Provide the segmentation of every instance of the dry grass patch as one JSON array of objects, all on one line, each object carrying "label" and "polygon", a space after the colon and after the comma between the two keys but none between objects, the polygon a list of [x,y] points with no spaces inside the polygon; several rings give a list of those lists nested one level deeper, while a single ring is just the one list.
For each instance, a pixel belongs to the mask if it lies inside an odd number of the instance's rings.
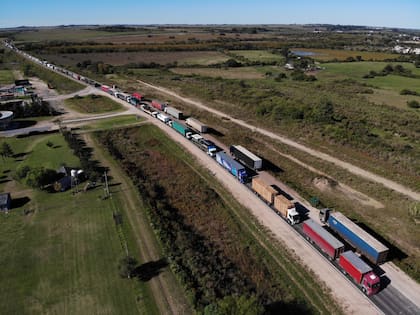
[{"label": "dry grass patch", "polygon": [[239,68],[228,68],[224,69],[216,68],[175,68],[171,69],[171,71],[178,74],[187,75],[195,75],[213,77],[221,77],[227,79],[260,79],[264,78],[264,75],[256,70],[255,68],[251,67],[241,67]]}]

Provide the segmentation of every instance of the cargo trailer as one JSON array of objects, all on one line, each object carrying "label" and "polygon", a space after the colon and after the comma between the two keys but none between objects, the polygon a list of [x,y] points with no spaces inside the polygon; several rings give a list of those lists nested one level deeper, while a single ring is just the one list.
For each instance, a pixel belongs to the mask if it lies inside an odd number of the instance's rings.
[{"label": "cargo trailer", "polygon": [[192,131],[186,126],[176,121],[172,121],[168,123],[172,128],[182,135],[188,139],[190,139],[192,135]]},{"label": "cargo trailer", "polygon": [[300,216],[295,207],[295,204],[284,196],[279,194],[274,197],[274,207],[278,214],[280,214],[288,223],[292,225],[296,224],[300,222]]},{"label": "cargo trailer", "polygon": [[245,167],[223,152],[220,152],[216,153],[216,160],[219,164],[225,168],[233,175],[242,183],[245,183],[247,179],[247,173]]},{"label": "cargo trailer", "polygon": [[380,287],[380,278],[373,272],[372,268],[368,265],[354,253],[352,251],[348,251],[340,254],[339,264],[345,274],[348,274],[361,289],[365,294],[369,296],[375,294],[379,291]]},{"label": "cargo trailer", "polygon": [[140,100],[136,99],[138,98],[132,97],[131,97],[129,102],[134,106],[138,106],[140,104]]},{"label": "cargo trailer", "polygon": [[247,166],[252,169],[257,170],[262,168],[262,159],[257,156],[245,148],[239,145],[232,145],[230,148],[230,152],[232,156],[233,156],[238,160],[245,164]]},{"label": "cargo trailer", "polygon": [[175,108],[174,107],[166,106],[164,110],[165,112],[166,113],[172,116],[177,119],[182,119],[183,117],[183,113]]},{"label": "cargo trailer", "polygon": [[[345,240],[370,261],[375,264],[380,264],[386,261],[387,256],[389,249],[360,227],[341,213],[339,212],[332,212],[328,211],[327,223],[329,227],[341,236]],[[325,221],[325,218],[321,219]]]},{"label": "cargo trailer", "polygon": [[144,98],[143,97],[140,93],[136,92],[132,94],[132,97],[138,100],[139,101],[140,101]]},{"label": "cargo trailer", "polygon": [[269,185],[263,181],[260,177],[253,177],[252,180],[252,189],[265,201],[270,205],[274,203],[274,197],[279,193],[270,185]]},{"label": "cargo trailer", "polygon": [[101,90],[108,93],[108,92],[110,88],[110,87],[106,85],[102,85],[101,88]]},{"label": "cargo trailer", "polygon": [[165,123],[169,123],[170,119],[171,120],[168,116],[161,113],[159,113],[156,117],[156,118]]},{"label": "cargo trailer", "polygon": [[198,120],[190,117],[186,119],[186,123],[187,125],[201,133],[203,133],[207,132],[208,128],[207,125],[204,124]]},{"label": "cargo trailer", "polygon": [[304,221],[302,226],[302,230],[308,240],[317,245],[322,251],[326,253],[331,260],[335,260],[344,250],[344,244],[338,240],[331,234],[320,225],[311,219],[307,219],[309,220]]},{"label": "cargo trailer", "polygon": [[164,103],[159,103],[161,102],[155,101],[153,100],[151,103],[152,107],[153,107],[161,111],[165,111],[164,110],[166,106]]}]

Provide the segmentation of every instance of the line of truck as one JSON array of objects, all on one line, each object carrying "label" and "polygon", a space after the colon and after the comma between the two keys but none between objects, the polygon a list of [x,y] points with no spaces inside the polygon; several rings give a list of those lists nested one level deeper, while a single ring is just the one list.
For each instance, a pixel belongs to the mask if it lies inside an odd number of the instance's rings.
[{"label": "line of truck", "polygon": [[346,246],[352,248],[375,265],[385,262],[389,251],[387,247],[339,212],[332,212],[328,209],[321,209],[319,215],[320,221],[342,240],[338,239],[323,226],[310,219],[304,218],[296,209],[296,202],[287,198],[272,186],[268,184],[259,176],[250,176],[249,168],[255,171],[262,169],[262,159],[240,145],[230,145],[230,155],[222,151],[212,142],[199,135],[208,131],[208,127],[196,119],[191,117],[185,120],[186,125],[174,119],[184,119],[183,113],[175,108],[158,101],[145,102],[143,95],[137,92],[131,94],[123,92],[116,88],[105,85],[39,59],[19,50],[10,43],[5,42],[6,46],[22,54],[26,57],[54,71],[60,72],[74,79],[83,81],[111,95],[129,103],[166,124],[179,133],[209,155],[215,159],[217,163],[238,179],[241,183],[245,184],[278,215],[292,226],[330,260],[340,270],[345,274],[368,296],[375,294],[380,290],[380,279],[366,262],[351,250],[346,250]]}]

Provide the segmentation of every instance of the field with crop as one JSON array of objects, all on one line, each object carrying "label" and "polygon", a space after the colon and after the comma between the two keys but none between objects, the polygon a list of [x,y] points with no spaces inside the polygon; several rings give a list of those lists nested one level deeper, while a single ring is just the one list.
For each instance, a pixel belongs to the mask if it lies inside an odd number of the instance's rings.
[{"label": "field with crop", "polygon": [[[327,313],[340,311],[334,305],[328,302],[329,298],[322,297],[325,292],[305,274],[304,269],[292,262],[286,249],[276,249],[275,254],[284,264],[278,265],[272,258],[250,234],[248,224],[250,217],[212,178],[207,172],[202,170],[176,143],[171,141],[156,127],[149,125],[144,125],[140,127],[97,134],[100,141],[119,162],[137,187],[142,197],[149,206],[148,213],[153,226],[170,260],[171,266],[185,288],[196,310],[205,310],[220,303],[229,295],[241,296],[263,306],[272,312],[311,312],[317,309]],[[264,245],[270,247],[274,244],[272,240],[266,239]],[[298,284],[305,280],[305,288]]]},{"label": "field with crop", "polygon": [[264,78],[264,74],[263,74],[252,67],[242,67],[238,68],[172,68],[171,71],[177,74],[188,75],[196,75],[206,77],[213,77],[215,78],[220,77],[226,79],[260,79]]},{"label": "field with crop", "polygon": [[284,57],[282,55],[278,54],[274,54],[271,52],[263,50],[233,50],[229,52],[233,54],[234,55],[241,56],[247,59],[252,62],[256,61],[259,62],[276,62],[281,63],[285,61]]},{"label": "field with crop", "polygon": [[0,258],[2,269],[0,276],[0,287],[7,288],[0,297],[3,314],[49,314],[53,313],[96,314],[118,314],[158,313],[144,283],[134,283],[121,278],[118,273],[118,263],[125,253],[112,216],[113,212],[120,202],[120,194],[114,193],[113,202],[99,198],[103,193],[100,188],[72,195],[72,191],[53,193],[31,189],[24,184],[13,179],[16,168],[25,165],[33,167],[40,166],[56,169],[64,162],[69,166],[79,166],[79,159],[72,154],[62,136],[57,134],[7,139],[16,155],[12,158],[5,158],[0,167],[2,177],[1,190],[11,192],[14,207],[8,214],[0,213],[0,248],[3,253]]},{"label": "field with crop", "polygon": [[163,65],[174,63],[176,62],[180,65],[209,65],[226,61],[229,57],[220,52],[206,51],[191,51],[169,52],[149,52],[132,52],[110,53],[95,53],[83,54],[79,53],[71,54],[49,54],[43,55],[43,57],[57,64],[76,66],[77,64],[87,60],[94,62],[102,62],[113,65],[121,65],[133,63],[142,63],[146,64],[155,63]]},{"label": "field with crop", "polygon": [[82,125],[80,128],[83,130],[102,130],[118,128],[131,125],[142,123],[144,119],[138,116],[132,115],[121,115],[123,116],[112,117],[114,118],[101,119],[88,124],[89,125]]},{"label": "field with crop", "polygon": [[378,52],[355,51],[349,50],[326,49],[312,48],[294,48],[291,50],[295,51],[309,53],[311,58],[320,61],[331,61],[335,60],[340,61],[344,61],[348,58],[351,57],[355,59],[359,56],[361,56],[363,60],[370,61],[381,61],[398,58],[399,55],[397,54]]},{"label": "field with crop", "polygon": [[118,112],[124,110],[123,106],[107,97],[99,95],[92,94],[84,97],[78,96],[73,97],[69,99],[65,100],[65,104],[75,111],[82,113],[95,114],[111,112]]}]

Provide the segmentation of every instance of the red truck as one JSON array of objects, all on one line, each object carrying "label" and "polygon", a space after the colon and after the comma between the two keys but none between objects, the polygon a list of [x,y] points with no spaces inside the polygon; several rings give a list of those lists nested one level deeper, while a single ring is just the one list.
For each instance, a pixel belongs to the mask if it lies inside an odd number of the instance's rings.
[{"label": "red truck", "polygon": [[376,294],[380,288],[380,278],[373,272],[371,267],[358,257],[355,253],[351,251],[347,251],[340,255],[339,264],[343,270],[343,272],[349,275],[358,285],[364,293],[368,296]]},{"label": "red truck", "polygon": [[320,225],[313,220],[309,219],[304,222],[302,226],[302,230],[306,237],[310,242],[314,243],[323,251],[327,254],[330,260],[334,260],[339,257],[339,256],[344,250],[344,244],[338,240],[331,234]]},{"label": "red truck", "polygon": [[164,104],[153,100],[151,104],[153,107],[161,111],[163,111],[165,109],[166,105]]},{"label": "red truck", "polygon": [[110,87],[106,85],[102,85],[101,88],[101,90],[108,93],[110,89]]},{"label": "red truck", "polygon": [[136,92],[132,94],[132,97],[138,99],[140,101],[141,101],[143,97],[140,93]]}]

